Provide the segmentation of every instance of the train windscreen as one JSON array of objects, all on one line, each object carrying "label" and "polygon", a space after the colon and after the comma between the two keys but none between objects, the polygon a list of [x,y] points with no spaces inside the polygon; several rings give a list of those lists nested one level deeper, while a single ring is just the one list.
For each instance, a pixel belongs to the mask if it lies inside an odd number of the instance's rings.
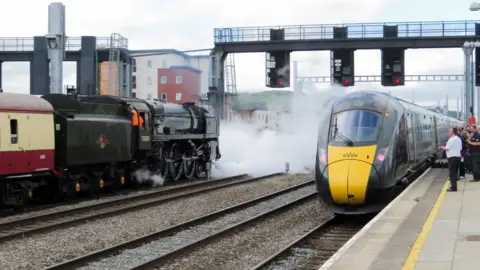
[{"label": "train windscreen", "polygon": [[378,112],[367,110],[349,110],[340,112],[334,115],[332,124],[330,141],[339,142],[347,142],[354,143],[358,142],[363,143],[376,141],[378,132],[378,127],[381,121],[381,116]]}]

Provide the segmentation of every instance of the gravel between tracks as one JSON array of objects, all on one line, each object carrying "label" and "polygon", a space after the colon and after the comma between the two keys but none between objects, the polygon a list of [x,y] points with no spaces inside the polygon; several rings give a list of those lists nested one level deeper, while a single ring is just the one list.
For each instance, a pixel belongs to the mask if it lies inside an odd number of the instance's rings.
[{"label": "gravel between tracks", "polygon": [[126,241],[191,219],[227,207],[291,186],[314,179],[312,174],[302,174],[300,175],[288,175],[278,176],[250,183],[208,192],[178,201],[174,201],[158,206],[99,220],[69,228],[62,229],[49,233],[29,237],[24,239],[14,240],[0,244],[0,269],[4,270],[11,269],[38,269],[66,260],[83,255],[90,252]]},{"label": "gravel between tracks", "polygon": [[185,257],[176,259],[156,269],[168,270],[193,269],[227,269],[231,270],[240,269],[249,269],[281,249],[307,231],[313,228],[328,218],[330,214],[324,211],[317,200],[313,200],[294,208],[284,212],[276,217],[266,220],[254,226],[236,233],[228,237],[223,238],[207,246],[199,248]]},{"label": "gravel between tracks", "polygon": [[[190,182],[183,184],[176,184],[165,186],[158,187],[145,190],[135,190],[130,189],[120,190],[124,193],[114,194],[108,196],[96,199],[92,199],[87,201],[83,201],[76,203],[65,205],[61,205],[41,210],[35,211],[30,211],[26,213],[21,213],[7,216],[3,217],[0,217],[0,224],[1,224],[21,219],[44,215],[61,211],[73,209],[88,206],[97,204],[104,203],[122,198],[128,197],[132,197],[138,195],[152,192],[156,190],[168,189],[178,187],[180,187],[192,184],[194,182]],[[199,180],[195,182],[199,183],[203,180]]]},{"label": "gravel between tracks", "polygon": [[234,213],[228,214],[224,216],[207,223],[195,226],[171,236],[159,239],[142,246],[134,249],[126,250],[120,254],[92,263],[85,267],[79,268],[82,270],[96,270],[100,269],[104,270],[108,269],[115,270],[128,270],[135,266],[146,262],[157,256],[163,255],[188,244],[192,243],[196,240],[210,235],[221,230],[275,208],[284,205],[310,193],[315,191],[315,187],[311,185],[283,195],[278,196]]}]

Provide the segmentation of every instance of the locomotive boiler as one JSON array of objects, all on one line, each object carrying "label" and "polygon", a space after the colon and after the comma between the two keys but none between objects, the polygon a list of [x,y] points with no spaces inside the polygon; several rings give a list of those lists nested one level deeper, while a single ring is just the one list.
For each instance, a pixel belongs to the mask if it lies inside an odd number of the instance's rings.
[{"label": "locomotive boiler", "polygon": [[459,120],[434,112],[384,93],[371,91],[362,91],[348,94],[334,101],[330,102],[325,112],[321,116],[316,159],[316,185],[322,202],[334,212],[341,214],[364,214],[379,211],[395,197],[398,191],[413,180],[412,176],[438,157],[441,153],[439,148],[448,138],[448,128],[463,124]]}]

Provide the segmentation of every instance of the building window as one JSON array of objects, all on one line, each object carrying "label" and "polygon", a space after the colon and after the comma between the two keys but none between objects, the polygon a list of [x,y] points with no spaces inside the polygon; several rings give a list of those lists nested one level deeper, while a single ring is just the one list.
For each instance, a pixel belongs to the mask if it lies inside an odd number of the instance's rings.
[{"label": "building window", "polygon": [[162,76],[161,79],[161,84],[166,84],[167,82],[167,76]]},{"label": "building window", "polygon": [[147,62],[147,66],[148,68],[152,68],[152,64],[151,60],[148,60]]},{"label": "building window", "polygon": [[136,92],[132,92],[132,97],[135,98],[136,98]]},{"label": "building window", "polygon": [[136,59],[132,59],[132,72],[136,72]]},{"label": "building window", "polygon": [[181,84],[182,82],[182,76],[176,76],[176,84]]},{"label": "building window", "polygon": [[161,96],[162,101],[163,100],[167,100],[167,93],[162,93]]},{"label": "building window", "polygon": [[136,89],[136,77],[134,74],[132,77],[132,89]]},{"label": "building window", "polygon": [[176,93],[176,98],[175,96],[176,101],[180,101],[182,97],[182,93]]},{"label": "building window", "polygon": [[162,60],[162,65],[161,63],[162,67],[163,68],[167,68],[167,64],[166,60]]},{"label": "building window", "polygon": [[152,85],[152,79],[149,75],[149,77],[147,77],[147,83],[148,85]]}]

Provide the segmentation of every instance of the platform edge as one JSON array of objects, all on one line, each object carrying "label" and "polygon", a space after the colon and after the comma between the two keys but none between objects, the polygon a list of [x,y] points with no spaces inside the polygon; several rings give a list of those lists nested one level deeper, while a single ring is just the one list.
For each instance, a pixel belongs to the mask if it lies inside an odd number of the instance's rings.
[{"label": "platform edge", "polygon": [[426,239],[440,210],[442,204],[446,195],[446,191],[449,185],[449,181],[446,181],[431,210],[428,217],[423,225],[421,230],[417,237],[417,238],[409,253],[409,254],[401,270],[413,270],[415,267],[419,257],[421,251],[424,245]]},{"label": "platform edge", "polygon": [[411,184],[400,194],[393,200],[378,214],[369,222],[358,232],[343,245],[335,254],[330,257],[330,259],[325,262],[318,270],[326,270],[328,269],[341,258],[346,251],[361,237],[382,217],[383,217],[388,210],[392,208],[395,203],[397,202],[414,187],[420,182],[419,180],[421,179],[431,171],[431,167],[430,167]]}]

